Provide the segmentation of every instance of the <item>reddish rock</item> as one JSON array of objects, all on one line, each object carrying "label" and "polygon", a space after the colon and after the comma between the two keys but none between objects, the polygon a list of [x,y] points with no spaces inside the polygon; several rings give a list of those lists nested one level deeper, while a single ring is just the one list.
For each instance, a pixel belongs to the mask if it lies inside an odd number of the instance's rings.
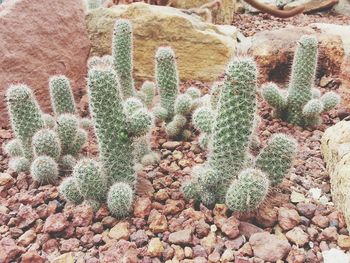
[{"label": "reddish rock", "polygon": [[20,236],[17,243],[18,245],[26,247],[27,246],[35,240],[36,236],[36,234],[33,229],[28,229],[24,234]]},{"label": "reddish rock", "polygon": [[56,251],[58,251],[59,247],[59,245],[58,240],[54,239],[51,239],[47,240],[44,244],[43,242],[42,249],[45,253],[50,254]]},{"label": "reddish rock", "polygon": [[21,205],[19,208],[19,210],[16,218],[18,221],[19,222],[18,225],[19,228],[24,228],[30,225],[36,220],[39,218],[38,214],[34,211],[30,205],[25,205],[27,206]]},{"label": "reddish rock", "polygon": [[[6,1],[1,5],[0,20],[0,45],[1,49],[0,56],[0,97],[3,98],[8,85],[12,83],[25,83],[32,87],[41,104],[45,110],[49,109],[51,101],[47,99],[49,94],[48,87],[48,78],[53,75],[58,74],[65,74],[71,79],[74,92],[77,95],[85,85],[86,63],[89,54],[90,44],[88,36],[86,31],[84,9],[82,1],[71,1],[59,0],[55,1],[39,0],[35,1],[27,0],[19,0],[17,1]],[[2,98],[0,101],[0,122],[2,126],[6,125],[7,113],[5,109],[5,102]]]},{"label": "reddish rock", "polygon": [[75,227],[85,226],[89,226],[91,224],[93,217],[93,210],[91,206],[85,203],[81,205],[75,207],[73,211],[73,220],[72,225]]},{"label": "reddish rock", "polygon": [[300,214],[308,218],[312,218],[314,214],[316,209],[316,205],[311,203],[298,203],[297,205],[297,209]]},{"label": "reddish rock", "polygon": [[64,230],[68,227],[69,223],[68,222],[62,213],[60,213],[52,215],[46,219],[43,230],[45,234],[46,233],[55,233],[60,232]]},{"label": "reddish rock", "polygon": [[100,254],[99,255],[100,259],[100,263],[119,262],[138,263],[139,261],[137,255],[138,257],[138,252],[135,244],[124,240],[121,240],[117,242],[111,242],[104,246],[99,249]]},{"label": "reddish rock", "polygon": [[338,237],[337,228],[333,226],[332,226],[324,229],[319,236],[319,240],[332,241],[337,241]]},{"label": "reddish rock", "polygon": [[240,234],[244,235],[245,237],[249,239],[251,235],[256,233],[263,232],[264,232],[264,230],[250,223],[246,222],[240,222],[239,228]]},{"label": "reddish rock", "polygon": [[259,223],[260,224],[265,227],[270,227],[274,226],[278,219],[278,215],[277,210],[273,207],[267,205],[259,208],[257,212],[257,219]]},{"label": "reddish rock", "polygon": [[173,244],[182,245],[186,245],[191,243],[192,239],[192,233],[190,229],[184,229],[170,234],[169,237],[169,242]]},{"label": "reddish rock", "polygon": [[151,207],[151,202],[150,198],[146,197],[139,197],[141,198],[137,198],[134,204],[134,215],[135,217],[144,218],[150,214],[152,206]]},{"label": "reddish rock", "polygon": [[322,228],[324,228],[328,226],[329,224],[329,220],[326,216],[318,215],[317,215],[312,218],[312,223],[313,223],[318,226]]},{"label": "reddish rock", "polygon": [[25,249],[22,247],[16,245],[14,240],[10,238],[6,237],[4,237],[0,242],[0,262],[3,263],[8,263],[14,261],[17,256],[25,252]]},{"label": "reddish rock", "polygon": [[46,260],[37,253],[39,252],[33,251],[28,251],[28,252],[22,255],[21,259],[21,263],[34,263],[32,262],[39,263],[44,263],[45,261]]},{"label": "reddish rock", "polygon": [[291,249],[291,245],[285,240],[281,240],[277,238],[277,236],[270,234],[266,232],[261,232],[263,233],[258,233],[254,234],[250,237],[249,242],[252,248],[255,257],[261,258],[266,261],[275,262],[283,259],[287,256]]},{"label": "reddish rock", "polygon": [[75,238],[73,238],[66,240],[62,240],[61,242],[61,246],[60,251],[64,253],[66,252],[77,251],[79,247],[79,240]]},{"label": "reddish rock", "polygon": [[300,227],[296,227],[286,233],[286,236],[288,240],[294,243],[300,247],[304,246],[309,240],[309,238],[308,234],[303,231]]},{"label": "reddish rock", "polygon": [[228,236],[228,237],[232,239],[236,238],[239,234],[240,233],[239,228],[240,223],[235,217],[231,216],[231,217],[225,220],[221,228],[222,232]]},{"label": "reddish rock", "polygon": [[283,230],[289,230],[293,228],[299,224],[301,220],[301,219],[297,211],[296,210],[283,207],[280,207],[278,213],[278,220],[279,224]]},{"label": "reddish rock", "polygon": [[156,234],[159,233],[161,233],[167,230],[168,226],[168,223],[166,217],[158,212],[157,210],[152,210],[152,211],[148,219],[149,227],[152,232]]}]

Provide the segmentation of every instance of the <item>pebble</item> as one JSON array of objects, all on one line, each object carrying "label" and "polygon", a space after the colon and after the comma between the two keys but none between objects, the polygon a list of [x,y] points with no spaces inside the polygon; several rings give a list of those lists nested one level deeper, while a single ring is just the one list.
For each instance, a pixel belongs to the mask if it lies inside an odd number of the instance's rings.
[{"label": "pebble", "polygon": [[160,257],[164,249],[162,242],[161,243],[160,238],[152,238],[149,243],[148,246],[147,250],[147,254],[151,257]]},{"label": "pebble", "polygon": [[289,230],[293,228],[299,224],[301,220],[301,219],[298,213],[295,209],[291,209],[283,207],[280,207],[278,211],[278,222],[282,229],[285,230]]},{"label": "pebble", "polygon": [[184,229],[170,234],[169,237],[169,242],[173,244],[182,245],[192,244],[191,243],[192,239],[192,233],[191,229]]},{"label": "pebble", "polygon": [[112,239],[118,240],[122,239],[124,240],[128,240],[130,235],[129,228],[129,223],[127,222],[121,222],[116,225],[109,231],[108,236]]}]

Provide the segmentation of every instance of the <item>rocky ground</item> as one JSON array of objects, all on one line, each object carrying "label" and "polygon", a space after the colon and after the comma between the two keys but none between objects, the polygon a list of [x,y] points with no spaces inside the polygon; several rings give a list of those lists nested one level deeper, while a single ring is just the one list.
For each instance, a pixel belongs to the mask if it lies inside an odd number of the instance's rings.
[{"label": "rocky ground", "polygon": [[[139,181],[133,214],[128,219],[118,220],[111,216],[104,205],[95,214],[90,207],[84,204],[76,207],[66,204],[58,193],[55,185],[39,186],[33,182],[29,175],[24,173],[16,174],[7,169],[8,159],[0,149],[0,233],[2,237],[0,241],[0,262],[84,262],[88,263],[103,262],[188,262],[233,262],[237,263],[254,262],[323,262],[323,257],[336,255],[350,249],[350,239],[342,214],[335,209],[332,203],[329,180],[320,151],[320,139],[325,129],[339,120],[341,108],[323,116],[324,124],[316,130],[304,130],[271,118],[271,109],[259,99],[259,114],[262,118],[258,133],[263,146],[272,133],[283,132],[293,136],[299,141],[299,152],[293,168],[280,187],[271,190],[269,198],[256,212],[241,214],[231,214],[223,204],[210,208],[184,200],[179,189],[183,181],[189,176],[192,166],[205,161],[207,153],[198,147],[196,135],[188,142],[167,141],[163,128],[158,126],[154,130],[152,138],[152,147],[161,153],[160,165],[147,167],[139,174]],[[97,147],[92,137],[89,146],[84,149],[85,153],[91,156],[97,155]],[[0,142],[3,143],[12,137],[11,130],[0,130]],[[242,15],[239,26],[251,25],[253,17]],[[208,86],[201,83],[191,83],[201,88],[204,93],[208,91]],[[268,19],[270,25],[285,24],[277,19]],[[257,21],[268,24],[264,15],[259,15]],[[323,85],[321,81],[316,81],[322,84],[322,91],[330,89],[330,85]],[[185,83],[182,88],[187,88],[190,83]],[[337,89],[338,85],[331,85],[332,89]]]}]

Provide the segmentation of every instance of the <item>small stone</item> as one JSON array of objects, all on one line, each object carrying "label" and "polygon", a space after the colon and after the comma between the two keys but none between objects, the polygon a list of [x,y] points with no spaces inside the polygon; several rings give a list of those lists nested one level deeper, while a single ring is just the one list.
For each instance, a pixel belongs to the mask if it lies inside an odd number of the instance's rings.
[{"label": "small stone", "polygon": [[173,244],[172,243],[171,247],[174,248],[174,256],[173,261],[175,260],[179,260],[179,261],[184,259],[185,257],[184,251],[181,246],[180,246]]},{"label": "small stone", "polygon": [[314,215],[316,209],[316,205],[311,203],[298,203],[297,205],[297,209],[300,214],[308,218],[312,218]]},{"label": "small stone", "polygon": [[215,233],[214,232],[210,232],[209,235],[201,240],[200,243],[206,250],[207,254],[210,254],[214,248],[217,243],[217,238]]},{"label": "small stone", "polygon": [[129,223],[127,222],[121,222],[116,225],[109,231],[108,236],[112,239],[118,240],[122,239],[124,240],[128,240],[130,235],[129,228]]},{"label": "small stone", "polygon": [[243,237],[242,235],[238,237],[233,240],[227,240],[225,243],[226,248],[229,248],[233,250],[237,250],[244,244],[245,240],[244,235]]},{"label": "small stone", "polygon": [[231,217],[225,220],[221,228],[222,232],[228,236],[228,237],[232,239],[236,238],[239,234],[240,233],[239,229],[239,225],[240,223],[235,217],[231,216]]},{"label": "small stone", "polygon": [[19,208],[19,210],[16,219],[18,219],[19,224],[18,225],[19,228],[26,228],[39,218],[38,214],[36,213],[30,205],[23,205],[21,204]]},{"label": "small stone", "polygon": [[36,234],[33,229],[28,229],[24,234],[20,236],[17,243],[18,245],[26,247],[27,246],[35,240],[36,236]]},{"label": "small stone", "polygon": [[104,225],[102,226],[109,227],[113,227],[117,221],[117,219],[111,216],[107,216],[103,218],[101,222]]},{"label": "small stone", "polygon": [[183,200],[176,200],[168,199],[164,208],[163,213],[166,215],[174,215],[180,212],[184,209],[185,205],[185,204]]},{"label": "small stone", "polygon": [[89,226],[91,223],[94,215],[93,210],[91,206],[85,203],[82,204],[77,206],[73,209],[73,220],[72,224],[74,227]]},{"label": "small stone", "polygon": [[297,211],[293,209],[289,209],[284,207],[280,207],[279,209],[278,216],[278,220],[279,224],[283,230],[289,230],[293,228],[299,224],[301,220],[301,219]]},{"label": "small stone", "polygon": [[150,214],[152,207],[150,198],[146,197],[139,197],[141,198],[137,198],[134,204],[134,216],[140,218],[144,218]]},{"label": "small stone", "polygon": [[337,241],[338,237],[337,228],[333,226],[332,226],[324,229],[321,233],[319,237],[319,240],[333,241]]},{"label": "small stone", "polygon": [[71,253],[67,253],[63,254],[62,255],[57,257],[50,262],[53,263],[74,263],[74,258],[73,253],[69,252]]},{"label": "small stone", "polygon": [[6,173],[0,173],[0,186],[3,186],[14,182],[14,179],[13,178],[10,174]]},{"label": "small stone", "polygon": [[250,223],[241,221],[239,227],[240,234],[244,235],[245,237],[249,239],[251,235],[256,233],[263,232],[264,232],[264,230]]},{"label": "small stone", "polygon": [[320,188],[311,188],[309,191],[310,196],[316,200],[317,200],[321,197],[322,191]]},{"label": "small stone", "polygon": [[65,230],[69,225],[69,224],[65,217],[62,213],[58,213],[50,216],[46,219],[43,229],[44,233],[57,233]]},{"label": "small stone", "polygon": [[160,214],[157,210],[153,210],[150,215],[148,219],[149,227],[150,230],[155,234],[161,233],[165,232],[168,228],[168,223],[166,218],[165,215]]},{"label": "small stone", "polygon": [[350,236],[346,235],[339,235],[338,238],[337,243],[340,248],[348,250],[349,248],[350,250]]},{"label": "small stone", "polygon": [[181,151],[175,150],[173,153],[173,158],[176,160],[181,160],[183,157],[183,153]]},{"label": "small stone", "polygon": [[162,147],[169,150],[173,150],[182,144],[180,143],[182,142],[174,141],[168,141],[164,143],[163,143]]},{"label": "small stone", "polygon": [[186,258],[192,258],[193,256],[193,252],[191,248],[189,247],[185,247],[184,249],[184,253]]},{"label": "small stone", "polygon": [[190,229],[184,229],[170,234],[169,237],[169,242],[173,244],[182,245],[184,245],[191,244],[192,238],[192,233]]},{"label": "small stone", "polygon": [[220,253],[218,251],[214,250],[208,257],[209,262],[219,262],[220,260]]},{"label": "small stone", "polygon": [[223,253],[221,257],[221,262],[226,263],[230,262],[234,260],[234,254],[232,249],[226,249]]},{"label": "small stone", "polygon": [[265,232],[259,233],[254,234],[250,237],[249,242],[252,248],[255,257],[258,257],[266,261],[275,262],[278,260],[281,260],[286,257],[291,249],[291,247],[288,241],[279,239],[274,235]]},{"label": "small stone", "polygon": [[5,237],[0,240],[0,262],[6,262],[4,263],[13,262],[17,256],[25,252],[25,250],[23,247],[19,246],[17,246],[14,240],[8,237]]},{"label": "small stone", "polygon": [[308,234],[303,231],[300,227],[296,227],[286,233],[286,236],[288,240],[294,243],[300,247],[304,246],[309,240],[309,238]]},{"label": "small stone", "polygon": [[205,258],[207,257],[207,253],[205,248],[199,245],[197,245],[193,247],[193,256],[194,258],[199,257],[205,257]]},{"label": "small stone", "polygon": [[301,193],[297,193],[299,192],[292,191],[291,195],[290,199],[291,197],[291,202],[294,203],[300,203],[305,201],[305,196]]},{"label": "small stone", "polygon": [[66,252],[77,251],[78,251],[80,243],[78,239],[74,238],[71,238],[67,240],[62,240],[61,243],[60,251],[64,253]]},{"label": "small stone", "polygon": [[348,254],[347,256],[343,251],[338,249],[332,248],[332,249],[325,251],[322,252],[323,260],[324,258],[324,263],[346,263],[350,262],[350,258]]},{"label": "small stone", "polygon": [[152,238],[149,243],[148,245],[147,254],[151,257],[160,257],[163,251],[164,251],[164,247],[162,243],[159,238]]},{"label": "small stone", "polygon": [[159,189],[157,193],[156,192],[154,197],[156,201],[167,201],[165,200],[169,199],[169,195],[166,189]]},{"label": "small stone", "polygon": [[312,223],[313,223],[318,226],[322,228],[327,228],[325,227],[329,226],[329,221],[328,217],[320,215],[317,215],[312,218]]},{"label": "small stone", "polygon": [[134,241],[137,247],[141,247],[147,244],[148,242],[148,237],[146,233],[147,232],[143,230],[139,230],[131,234],[130,239],[133,243]]},{"label": "small stone", "polygon": [[258,209],[257,212],[257,219],[259,223],[260,224],[265,227],[271,227],[275,225],[278,219],[278,213],[276,209],[267,205],[268,206],[263,206]]},{"label": "small stone", "polygon": [[22,255],[21,259],[21,263],[44,263],[45,261],[46,260],[37,253],[39,252],[33,251],[29,251]]}]

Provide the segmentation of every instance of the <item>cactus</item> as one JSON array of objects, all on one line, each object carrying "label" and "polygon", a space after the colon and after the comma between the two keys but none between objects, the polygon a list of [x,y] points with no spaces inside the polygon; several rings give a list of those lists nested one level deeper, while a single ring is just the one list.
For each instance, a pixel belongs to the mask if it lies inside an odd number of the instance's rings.
[{"label": "cactus", "polygon": [[54,159],[48,156],[40,156],[35,158],[31,165],[30,170],[32,176],[35,181],[37,181],[42,184],[52,184],[56,182],[59,176],[58,164],[57,163]]},{"label": "cactus", "polygon": [[93,127],[93,124],[90,118],[81,118],[79,121],[79,127],[83,129],[88,131],[89,130]]},{"label": "cactus", "polygon": [[191,112],[192,106],[192,99],[190,95],[186,94],[181,94],[176,98],[174,106],[174,113],[177,114],[186,116],[187,115]]},{"label": "cactus", "polygon": [[60,169],[60,170],[65,171],[72,171],[77,162],[76,158],[73,156],[69,154],[65,155],[63,155],[60,159],[59,165]]},{"label": "cactus", "polygon": [[102,4],[101,0],[86,0],[87,2],[87,6],[89,10],[95,9],[100,7]]},{"label": "cactus", "polygon": [[55,118],[49,114],[43,114],[42,117],[46,128],[53,129],[55,128],[56,124]]},{"label": "cactus", "polygon": [[145,81],[142,86],[138,94],[138,96],[144,98],[142,99],[146,106],[149,107],[152,105],[153,99],[155,95],[156,91],[155,85],[153,82],[149,81]]},{"label": "cactus", "polygon": [[248,169],[242,171],[239,175],[237,180],[232,183],[227,192],[226,197],[226,203],[229,208],[234,211],[238,211],[242,212],[256,209],[261,203],[265,198],[268,192],[269,182],[265,175],[261,171],[253,169]]},{"label": "cactus", "polygon": [[186,90],[185,94],[189,95],[192,99],[197,99],[201,97],[201,91],[197,88],[192,86],[190,87]]},{"label": "cactus", "polygon": [[42,117],[42,113],[39,107],[37,102],[34,97],[33,92],[25,85],[14,85],[9,87],[6,94],[7,103],[9,111],[12,126],[15,133],[16,137],[20,140],[25,157],[30,160],[33,156],[32,147],[32,137],[35,133],[35,132],[44,127],[44,122]]},{"label": "cactus", "polygon": [[296,125],[305,126],[316,126],[320,124],[322,120],[320,115],[324,112],[332,109],[339,103],[340,98],[337,94],[333,92],[325,94],[320,98],[320,91],[313,87],[317,63],[317,52],[318,44],[317,39],[313,36],[302,36],[298,43],[299,43],[294,56],[292,72],[287,94],[278,89],[276,85],[272,83],[267,84],[262,90],[262,94],[264,98],[275,110],[275,116]]},{"label": "cactus", "polygon": [[23,157],[14,157],[10,159],[9,164],[9,168],[18,173],[22,172],[26,172],[29,171],[30,167],[30,162],[27,158]]},{"label": "cactus", "polygon": [[35,133],[32,139],[32,142],[35,156],[39,156],[44,155],[49,156],[56,160],[60,157],[61,151],[61,146],[59,138],[56,132],[52,130],[48,129],[42,129]]},{"label": "cactus", "polygon": [[20,157],[24,155],[20,140],[16,139],[12,139],[6,144],[5,144],[4,148],[4,152],[11,157]]},{"label": "cactus", "polygon": [[177,96],[179,92],[179,84],[178,73],[175,58],[175,54],[173,50],[169,47],[159,47],[156,53],[156,84],[160,94],[160,106],[166,110],[167,114],[165,121],[169,121],[172,117],[174,113],[174,104]]},{"label": "cactus", "polygon": [[81,195],[86,199],[91,199],[101,201],[105,200],[107,190],[107,186],[101,165],[97,162],[91,159],[82,159],[74,166],[73,173],[73,177],[76,183],[78,189]]},{"label": "cactus", "polygon": [[135,95],[134,85],[132,75],[132,71],[133,67],[132,62],[132,48],[133,43],[132,32],[132,28],[131,24],[128,20],[122,19],[118,19],[115,23],[114,28],[112,44],[112,49],[113,65],[114,69],[117,74],[119,81],[122,95],[124,99],[131,97]]},{"label": "cactus", "polygon": [[79,204],[83,202],[84,201],[84,197],[80,194],[76,185],[75,179],[73,177],[69,177],[62,181],[62,182],[59,187],[59,191],[64,198],[66,200],[74,204]]},{"label": "cactus", "polygon": [[214,83],[211,88],[210,93],[210,99],[211,107],[212,109],[216,109],[218,104],[222,88],[223,84],[224,83],[218,82],[214,82]]},{"label": "cactus", "polygon": [[132,208],[133,198],[133,191],[131,187],[127,184],[125,183],[116,183],[112,185],[112,186],[109,190],[107,198],[107,204],[110,211],[112,215],[118,218],[124,217],[128,215],[129,215],[130,212]]},{"label": "cactus", "polygon": [[214,120],[214,118],[212,110],[208,107],[201,107],[194,111],[192,118],[193,125],[200,131],[205,133],[209,133],[210,134],[212,130],[212,124]]},{"label": "cactus", "polygon": [[75,139],[73,143],[70,147],[68,153],[69,153],[74,156],[78,155],[80,151],[85,144],[87,140],[88,135],[86,131],[82,129],[78,129],[76,135]]},{"label": "cactus", "polygon": [[54,76],[49,79],[49,84],[50,96],[54,112],[56,116],[66,113],[76,114],[76,109],[73,94],[71,88],[69,79],[65,76],[61,75],[57,76]]},{"label": "cactus", "polygon": [[77,135],[78,127],[79,123],[77,117],[71,114],[63,114],[58,117],[57,124],[57,132],[59,136],[61,142],[62,152],[64,154],[69,153],[69,150],[72,146],[74,142]]}]

